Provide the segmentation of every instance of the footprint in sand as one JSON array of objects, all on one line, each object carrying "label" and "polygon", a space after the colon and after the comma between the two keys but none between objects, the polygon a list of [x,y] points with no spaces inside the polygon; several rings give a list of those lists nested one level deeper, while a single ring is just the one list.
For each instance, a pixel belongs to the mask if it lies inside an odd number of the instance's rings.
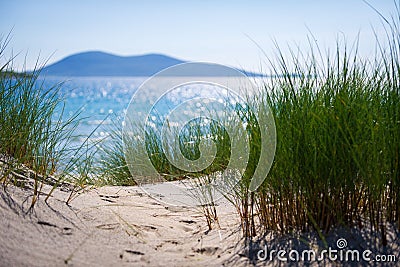
[{"label": "footprint in sand", "polygon": [[209,255],[213,255],[219,250],[221,249],[218,247],[202,247],[204,248],[193,249],[194,252],[197,253]]}]

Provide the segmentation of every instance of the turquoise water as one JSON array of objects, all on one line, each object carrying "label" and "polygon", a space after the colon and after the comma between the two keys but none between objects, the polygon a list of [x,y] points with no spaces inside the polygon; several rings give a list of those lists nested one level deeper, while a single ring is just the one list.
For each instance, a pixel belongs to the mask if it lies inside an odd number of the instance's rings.
[{"label": "turquoise water", "polygon": [[[74,139],[75,145],[82,144],[90,136],[91,141],[101,140],[107,137],[111,128],[117,129],[112,125],[122,126],[127,109],[132,97],[136,91],[149,77],[75,77],[71,78],[59,77],[42,77],[37,81],[47,88],[61,83],[60,95],[64,97],[64,110],[62,114],[63,120],[66,120],[78,112],[80,121],[75,133],[76,137]],[[150,115],[160,115],[169,113],[172,109],[180,105],[185,101],[198,97],[209,98],[215,99],[218,105],[236,104],[237,99],[230,103],[226,100],[226,95],[219,93],[218,86],[209,86],[199,85],[188,86],[180,87],[161,97]],[[197,109],[205,112],[209,109],[219,109],[214,105],[206,103],[204,107],[197,102],[195,107],[187,108],[184,112],[191,110],[196,111]],[[144,103],[158,94],[157,89],[153,88],[144,93],[141,91],[141,98]],[[61,114],[62,107],[60,105],[59,112],[54,115],[56,120]],[[133,110],[140,111],[142,106],[135,106]]]},{"label": "turquoise water", "polygon": [[[119,124],[123,122],[124,113],[129,103],[132,96],[137,89],[147,78],[104,77],[76,77],[72,78],[58,77],[47,77],[43,78],[39,78],[38,82],[43,82],[44,87],[49,87],[61,83],[60,95],[64,97],[64,110],[62,114],[64,121],[79,112],[80,122],[76,130],[76,140],[78,143],[84,141],[91,133],[91,139],[99,139],[107,136],[110,128],[113,123]],[[59,111],[54,115],[57,119],[61,114],[61,105]]]}]

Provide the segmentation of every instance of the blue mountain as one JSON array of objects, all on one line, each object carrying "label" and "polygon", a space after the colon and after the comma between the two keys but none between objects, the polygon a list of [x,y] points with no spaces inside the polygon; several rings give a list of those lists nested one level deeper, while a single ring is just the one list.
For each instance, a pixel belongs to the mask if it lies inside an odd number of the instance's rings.
[{"label": "blue mountain", "polygon": [[135,56],[119,56],[97,51],[85,52],[71,55],[57,62],[42,68],[41,73],[43,75],[60,76],[151,76],[165,68],[178,64],[183,63],[184,61],[163,55],[159,54],[150,54]]},{"label": "blue mountain", "polygon": [[[161,54],[148,54],[136,56],[119,56],[98,51],[89,51],[91,52],[86,52],[74,54],[41,69],[41,75],[74,77],[75,76],[142,76],[146,77],[151,76],[160,71],[168,67],[178,64],[187,62]],[[254,73],[241,70],[245,74],[249,76],[263,76],[260,74]],[[224,75],[224,73],[218,73],[218,67],[212,74],[214,76]],[[209,69],[207,69],[204,75],[210,75]]]}]

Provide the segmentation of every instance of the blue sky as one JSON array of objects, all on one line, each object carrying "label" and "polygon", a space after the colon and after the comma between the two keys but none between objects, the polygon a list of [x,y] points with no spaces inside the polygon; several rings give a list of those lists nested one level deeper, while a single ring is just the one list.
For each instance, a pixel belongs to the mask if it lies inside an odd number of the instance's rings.
[{"label": "blue sky", "polygon": [[[364,57],[372,53],[375,44],[371,26],[375,29],[379,35],[383,34],[381,21],[376,13],[361,0],[315,1],[276,0],[256,1],[127,1],[120,0],[112,1],[97,0],[45,1],[0,0],[0,34],[4,36],[12,29],[12,39],[8,48],[8,54],[20,54],[15,61],[16,68],[21,68],[26,60],[27,69],[32,68],[38,56],[42,62],[47,59],[50,64],[68,55],[82,51],[99,50],[120,55],[132,55],[150,53],[161,53],[187,60],[213,62],[241,67],[251,70],[258,70],[265,58],[260,50],[251,40],[252,39],[269,55],[275,51],[273,39],[277,41],[285,51],[286,44],[306,46],[309,29],[316,38],[319,45],[323,50],[335,48],[335,41],[345,35],[350,44],[360,32],[360,52]],[[394,10],[393,0],[368,0],[371,4],[385,15],[390,15]]]}]

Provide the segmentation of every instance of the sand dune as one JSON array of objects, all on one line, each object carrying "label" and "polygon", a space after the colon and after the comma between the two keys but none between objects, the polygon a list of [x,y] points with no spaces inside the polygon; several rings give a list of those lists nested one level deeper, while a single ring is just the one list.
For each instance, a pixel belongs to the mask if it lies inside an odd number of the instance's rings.
[{"label": "sand dune", "polygon": [[[108,186],[89,189],[77,195],[68,206],[65,201],[70,195],[66,187],[57,188],[47,203],[44,202],[44,195],[40,197],[33,210],[29,210],[32,188],[24,189],[10,185],[6,189],[0,186],[0,266],[266,266],[285,266],[285,262],[262,260],[257,260],[257,254],[266,244],[271,249],[283,249],[287,251],[294,249],[301,251],[311,248],[318,250],[324,245],[316,233],[304,233],[300,235],[271,235],[256,237],[253,243],[245,243],[241,237],[240,222],[234,207],[222,200],[217,207],[219,223],[210,231],[200,209],[195,207],[174,206],[168,205],[158,199],[151,198],[138,187],[126,187]],[[366,228],[337,228],[325,237],[330,247],[336,248],[337,241],[341,238],[349,242],[349,248],[361,250],[371,249],[376,254],[396,254],[396,261],[384,264],[395,267],[398,262],[400,233],[395,225],[388,226],[388,245],[383,248],[378,243],[374,244],[373,240],[378,240],[379,232],[374,233]],[[336,266],[341,263],[324,259],[324,261],[302,262],[291,262],[295,265],[318,266]],[[44,192],[48,191],[50,186],[45,186]],[[354,264],[368,263],[360,261]],[[158,196],[163,200],[162,193]]]},{"label": "sand dune", "polygon": [[228,205],[218,205],[220,226],[210,231],[200,211],[196,208],[169,206],[147,196],[139,187],[117,187],[109,186],[91,189],[77,196],[68,206],[65,201],[69,193],[57,190],[46,204],[42,196],[33,210],[27,212],[30,202],[31,191],[12,186],[5,190],[2,186],[0,204],[0,223],[1,227],[0,246],[0,262],[2,266],[197,266],[246,265],[246,259],[239,256],[240,232],[238,219],[232,206]]}]

